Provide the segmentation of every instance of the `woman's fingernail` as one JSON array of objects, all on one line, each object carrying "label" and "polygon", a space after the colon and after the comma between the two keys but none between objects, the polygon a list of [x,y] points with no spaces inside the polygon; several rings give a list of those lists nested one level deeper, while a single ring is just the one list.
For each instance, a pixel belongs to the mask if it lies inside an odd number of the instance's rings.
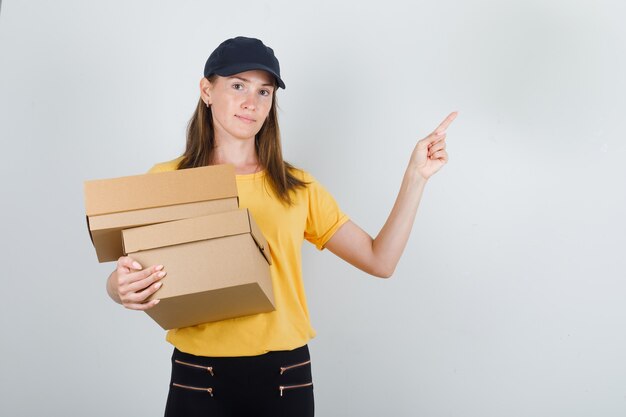
[{"label": "woman's fingernail", "polygon": [[138,262],[134,261],[132,265],[133,267],[134,268],[139,270],[143,269],[141,265]]},{"label": "woman's fingernail", "polygon": [[161,278],[165,276],[167,274],[163,271],[162,271],[158,273],[157,276],[159,278]]},{"label": "woman's fingernail", "polygon": [[162,286],[162,282],[158,282],[155,286],[156,289],[158,289]]},{"label": "woman's fingernail", "polygon": [[155,300],[153,305],[155,305],[159,303],[161,301],[158,299],[156,300]]},{"label": "woman's fingernail", "polygon": [[164,266],[163,265],[159,265],[155,267],[155,271],[159,271],[159,270],[163,269]]}]

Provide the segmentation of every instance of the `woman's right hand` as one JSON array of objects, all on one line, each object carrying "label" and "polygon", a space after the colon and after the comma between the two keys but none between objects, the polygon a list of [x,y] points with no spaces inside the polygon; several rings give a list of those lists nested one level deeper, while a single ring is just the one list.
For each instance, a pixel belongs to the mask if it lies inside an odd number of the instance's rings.
[{"label": "woman's right hand", "polygon": [[156,265],[144,269],[138,262],[131,258],[122,256],[118,259],[116,269],[109,278],[109,295],[116,301],[128,309],[139,310],[146,310],[155,306],[160,300],[156,299],[148,302],[145,301],[160,288],[162,284],[161,279],[167,274],[163,269],[163,265]]}]

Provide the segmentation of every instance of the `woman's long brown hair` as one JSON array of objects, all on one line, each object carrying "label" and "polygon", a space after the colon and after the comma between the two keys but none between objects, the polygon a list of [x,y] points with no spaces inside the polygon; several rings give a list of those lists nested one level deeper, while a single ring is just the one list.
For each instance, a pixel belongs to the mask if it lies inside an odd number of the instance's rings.
[{"label": "woman's long brown hair", "polygon": [[[277,113],[276,88],[275,88],[270,111],[262,127],[255,137],[255,147],[260,164],[266,171],[266,175],[272,188],[283,203],[289,205],[293,204],[289,191],[304,187],[308,184],[291,174],[294,167],[283,159]],[[184,169],[211,165],[214,157],[215,136],[211,109],[200,98],[187,127],[186,149],[177,169]],[[214,83],[216,76],[210,76],[209,81]]]}]

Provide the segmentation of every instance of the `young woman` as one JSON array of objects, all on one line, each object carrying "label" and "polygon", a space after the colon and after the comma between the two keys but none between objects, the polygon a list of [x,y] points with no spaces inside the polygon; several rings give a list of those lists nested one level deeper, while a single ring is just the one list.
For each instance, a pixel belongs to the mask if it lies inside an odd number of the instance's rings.
[{"label": "young woman", "polygon": [[[172,358],[172,374],[165,414],[169,416],[312,416],[314,412],[313,387],[307,343],[315,334],[311,326],[301,276],[301,244],[305,238],[321,250],[325,248],[365,272],[380,277],[391,276],[406,245],[425,184],[448,160],[445,131],[457,115],[454,111],[429,135],[418,142],[410,158],[395,205],[379,234],[373,239],[342,212],[332,196],[308,173],[285,162],[282,157],[276,98],[277,88],[285,88],[274,51],[255,38],[236,37],[225,41],[208,57],[200,84],[200,99],[188,126],[186,152],[175,160],[155,165],[150,172],[157,172],[217,164],[234,164],[241,207],[249,209],[271,247],[272,259],[271,273],[275,295],[276,311],[172,330],[167,333],[167,340],[175,346]],[[155,306],[158,300],[147,302],[147,298],[160,289],[168,265],[141,266],[130,257],[121,257],[106,286],[112,299],[130,309],[145,310]]]}]

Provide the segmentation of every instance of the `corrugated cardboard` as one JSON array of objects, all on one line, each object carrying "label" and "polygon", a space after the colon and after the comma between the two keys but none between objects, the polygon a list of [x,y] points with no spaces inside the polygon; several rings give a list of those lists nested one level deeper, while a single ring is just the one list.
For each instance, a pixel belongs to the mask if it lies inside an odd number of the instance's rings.
[{"label": "corrugated cardboard", "polygon": [[238,208],[237,187],[233,165],[217,165],[159,173],[147,174],[100,180],[86,181],[84,185],[86,213],[89,231],[100,262],[113,261],[123,255],[121,229],[211,214]]},{"label": "corrugated cardboard", "polygon": [[269,266],[271,259],[268,245],[247,209],[232,211],[129,229],[122,231],[125,252],[145,267],[162,264],[168,275],[162,279],[163,286],[147,300],[160,299],[160,303],[146,311],[164,330],[275,310]]}]

